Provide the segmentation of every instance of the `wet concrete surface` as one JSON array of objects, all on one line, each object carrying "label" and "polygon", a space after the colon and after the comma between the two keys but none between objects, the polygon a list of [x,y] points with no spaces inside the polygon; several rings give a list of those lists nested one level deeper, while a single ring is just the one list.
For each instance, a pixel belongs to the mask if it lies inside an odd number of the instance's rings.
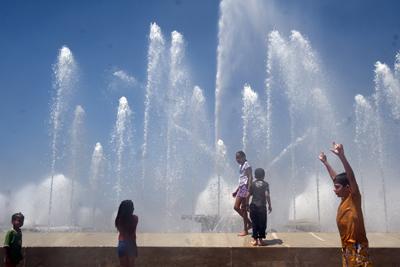
[{"label": "wet concrete surface", "polygon": [[[326,267],[341,266],[339,234],[335,233],[307,232],[294,232],[290,233],[268,233],[265,247],[251,247],[251,236],[241,237],[234,233],[137,233],[137,239],[139,254],[137,261],[137,266],[270,266],[278,267],[305,266],[321,266]],[[23,232],[23,243],[25,259],[21,266],[54,267],[78,266],[94,266],[101,267],[118,266],[118,260],[116,251],[117,239],[117,232],[52,232],[48,233],[40,232]],[[370,242],[370,253],[375,266],[400,266],[400,233],[369,233],[368,238]],[[0,239],[4,240],[4,233],[0,233]],[[4,253],[1,249],[0,254]]]}]

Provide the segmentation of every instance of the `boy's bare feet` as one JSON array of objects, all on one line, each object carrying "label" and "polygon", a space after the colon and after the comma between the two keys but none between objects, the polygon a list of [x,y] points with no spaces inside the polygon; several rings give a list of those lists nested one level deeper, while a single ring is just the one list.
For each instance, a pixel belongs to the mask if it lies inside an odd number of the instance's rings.
[{"label": "boy's bare feet", "polygon": [[252,245],[253,246],[257,246],[257,240],[255,239],[250,242]]},{"label": "boy's bare feet", "polygon": [[262,239],[260,238],[257,240],[258,246],[264,246],[264,243]]}]

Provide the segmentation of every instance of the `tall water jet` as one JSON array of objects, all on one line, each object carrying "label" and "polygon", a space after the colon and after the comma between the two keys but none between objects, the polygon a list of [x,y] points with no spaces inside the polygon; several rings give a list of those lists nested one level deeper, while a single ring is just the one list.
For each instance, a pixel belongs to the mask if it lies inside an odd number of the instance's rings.
[{"label": "tall water jet", "polygon": [[[231,204],[231,194],[232,186],[227,182],[234,174],[227,157],[227,149],[222,139],[217,141],[217,148],[214,160],[216,164],[216,168],[217,172],[211,176],[206,187],[199,195],[196,206],[196,213],[215,215],[221,220],[224,217],[230,213],[232,213],[232,209],[229,208]],[[221,223],[218,223],[218,228],[221,228]]]},{"label": "tall water jet", "polygon": [[203,91],[199,86],[194,86],[190,102],[190,128],[195,135],[194,139],[201,140],[202,138],[206,144],[209,140],[209,134],[208,129],[209,131],[211,125],[208,121],[206,111],[206,100]]},{"label": "tall water jet", "polygon": [[82,156],[84,154],[82,149],[84,144],[83,139],[84,124],[85,110],[79,104],[75,109],[74,114],[74,118],[72,123],[71,136],[71,165],[72,163],[71,170],[71,181],[70,204],[70,224],[75,226],[75,219],[74,212],[75,208],[74,204],[75,198],[75,185],[76,181],[82,173],[80,172],[81,168]]},{"label": "tall water jet", "polygon": [[51,173],[49,199],[48,220],[48,226],[51,226],[51,218],[53,195],[53,179],[55,172],[56,163],[58,156],[58,145],[61,129],[63,128],[64,118],[64,114],[68,108],[69,97],[75,85],[77,78],[77,66],[71,51],[68,47],[64,46],[60,49],[56,64],[53,66],[54,82],[53,87],[55,91],[51,106],[50,120],[51,128]]},{"label": "tall water jet", "polygon": [[[210,204],[211,209],[215,210],[215,207],[217,207],[217,213],[219,220],[214,229],[214,231],[221,231],[221,232],[233,230],[229,228],[236,224],[228,219],[230,218],[233,211],[230,207],[231,203],[231,199],[230,195],[235,185],[232,185],[229,180],[236,175],[230,163],[227,153],[227,148],[223,140],[219,139],[217,143],[215,160],[216,164],[217,175],[216,180],[217,184],[216,191],[214,188],[214,192],[217,191],[217,198],[215,202],[215,193],[213,194],[213,198],[209,198]],[[212,184],[214,179],[212,179],[208,182]],[[226,223],[222,222],[226,221]]]},{"label": "tall water jet", "polygon": [[223,6],[226,2],[222,1],[220,3],[220,11],[221,13],[218,24],[218,35],[217,58],[217,68],[216,77],[215,100],[215,109],[214,114],[215,132],[214,137],[216,148],[217,150],[217,142],[220,136],[220,116],[221,100],[222,90],[224,89],[225,83],[223,79],[225,78],[222,73],[226,64],[225,59],[227,56],[227,51],[224,47],[228,41],[228,36],[226,33],[226,28],[228,24],[229,16],[224,12],[222,12]]},{"label": "tall water jet", "polygon": [[[304,166],[301,171],[311,177],[315,177],[318,221],[320,221],[319,192],[319,167],[317,163],[311,165],[307,162],[316,162],[309,156],[318,151],[323,144],[331,141],[332,136],[336,135],[333,127],[335,120],[328,98],[324,89],[324,80],[318,60],[308,40],[296,31],[292,31],[289,40],[282,38],[278,31],[272,31],[268,37],[267,71],[266,86],[267,101],[266,128],[270,132],[273,122],[280,134],[281,140],[288,139],[290,144],[294,144],[299,137],[306,135],[309,129],[313,129],[307,154],[299,158],[295,147],[289,151],[290,155],[290,177],[292,187],[290,199],[292,208],[290,217],[294,220],[298,219],[296,213],[296,195],[303,190],[308,190],[304,187],[305,182],[295,178],[299,175],[299,166]],[[287,109],[281,109],[286,105],[277,106],[276,111],[280,116],[279,123],[272,121],[272,111],[271,102],[272,97],[276,101],[287,102]],[[327,118],[322,119],[320,114],[326,114]],[[281,120],[287,115],[288,120]],[[276,148],[270,150],[276,151]],[[276,158],[272,161],[276,162]]]},{"label": "tall water jet", "polygon": [[398,169],[394,168],[399,159],[397,154],[399,147],[398,145],[400,113],[400,53],[397,52],[394,66],[394,70],[392,71],[389,66],[378,61],[375,65],[375,91],[373,95],[377,116],[376,122],[377,144],[375,153],[378,160],[381,180],[383,194],[385,217],[387,220],[386,226],[388,231],[390,218],[388,218],[390,201],[390,195],[392,186],[397,186],[396,181],[389,178],[398,173]]},{"label": "tall water jet", "polygon": [[185,52],[185,43],[182,34],[174,30],[171,34],[170,61],[168,101],[167,149],[166,158],[166,176],[167,186],[166,184],[167,225],[171,224],[179,201],[183,196],[183,192],[182,188],[184,180],[183,171],[184,171],[183,160],[185,153],[184,148],[187,147],[187,142],[180,131],[178,131],[177,126],[187,128],[187,113],[188,109],[187,104],[189,102],[190,88],[188,75],[184,60]]},{"label": "tall water jet", "polygon": [[253,84],[258,80],[255,76],[256,73],[262,73],[262,68],[264,65],[264,59],[259,55],[258,51],[265,51],[264,42],[268,30],[272,25],[272,19],[277,14],[273,5],[267,5],[265,1],[255,0],[242,1],[230,0],[221,0],[219,7],[218,34],[216,79],[215,82],[215,97],[214,120],[215,124],[214,141],[214,145],[219,139],[223,139],[229,150],[236,144],[236,140],[240,139],[241,126],[238,124],[232,124],[230,119],[233,116],[240,118],[241,112],[240,108],[241,98],[240,92],[242,84],[249,82]]},{"label": "tall water jet", "polygon": [[[154,145],[159,146],[163,143],[158,136],[152,135],[150,138],[149,134],[157,128],[151,127],[152,119],[154,124],[158,123],[157,127],[160,131],[160,120],[156,120],[162,116],[164,104],[160,99],[164,99],[165,92],[161,91],[163,75],[163,55],[165,52],[165,42],[160,28],[156,23],[152,23],[150,26],[149,45],[147,57],[147,79],[145,100],[144,123],[142,153],[142,191],[144,192],[147,164],[146,166],[147,161],[149,141],[154,143]],[[161,124],[161,134],[163,129]],[[161,165],[158,161],[156,165]],[[154,150],[154,147],[150,148]],[[160,155],[163,153],[157,153]]]},{"label": "tall water jet", "polygon": [[242,93],[243,97],[242,98],[243,102],[242,113],[243,126],[242,143],[242,148],[245,152],[247,150],[248,136],[248,129],[250,121],[250,117],[253,113],[252,107],[253,107],[256,102],[258,98],[258,95],[253,91],[249,85],[245,85]]},{"label": "tall water jet", "polygon": [[215,150],[210,147],[211,141],[211,126],[207,118],[206,105],[206,100],[204,96],[203,91],[198,85],[193,88],[189,109],[189,117],[190,123],[188,128],[191,132],[191,142],[188,149],[192,151],[193,155],[188,164],[191,166],[186,173],[191,177],[191,186],[192,192],[191,196],[192,206],[192,213],[195,213],[196,188],[200,187],[202,181],[197,177],[208,177],[211,175],[211,171],[206,171],[213,162],[214,154]]},{"label": "tall water jet", "polygon": [[[378,61],[375,65],[376,83],[379,83],[376,93],[377,97],[378,104],[382,106],[382,105],[385,100],[388,104],[391,112],[392,117],[398,121],[400,118],[400,81],[399,72],[400,66],[399,68],[400,63],[396,61],[395,68],[395,73],[393,73],[387,65],[382,63]],[[400,57],[398,53],[397,57],[397,61],[400,61]]]},{"label": "tall water jet", "polygon": [[[271,156],[271,151],[272,129],[272,99],[273,77],[272,70],[273,66],[273,62],[272,53],[267,53],[266,68],[265,91],[266,89],[266,119],[265,117],[266,123],[266,137],[265,135],[266,143],[266,160],[269,161]],[[272,47],[271,43],[267,37],[267,51],[271,51]]]},{"label": "tall water jet", "polygon": [[366,214],[365,199],[365,189],[364,180],[365,172],[362,170],[366,167],[362,163],[365,158],[368,154],[365,148],[370,146],[369,145],[370,140],[376,139],[376,135],[375,128],[373,125],[376,121],[376,114],[374,109],[370,102],[362,95],[359,94],[355,96],[355,138],[354,140],[356,144],[357,152],[357,163],[359,171],[358,171],[360,179],[361,192],[363,196],[362,201],[362,205],[364,213]]},{"label": "tall water jet", "polygon": [[[377,149],[376,154],[377,152],[378,165],[380,173],[381,179],[381,186],[383,194],[383,204],[385,220],[385,224],[386,232],[388,232],[388,221],[387,206],[386,187],[385,183],[384,160],[384,146],[382,134],[382,131],[384,131],[383,126],[382,117],[384,100],[385,94],[389,90],[383,90],[387,88],[388,82],[388,78],[387,78],[390,74],[390,69],[386,65],[381,63],[378,61],[375,65],[375,90],[374,97],[376,110],[377,114],[376,119],[377,130],[376,128],[377,138]],[[392,108],[392,112],[397,110]],[[388,102],[391,103],[390,99]]]},{"label": "tall water jet", "polygon": [[216,143],[217,145],[216,161],[217,167],[216,165],[218,183],[217,184],[217,213],[219,217],[221,213],[221,177],[224,166],[226,155],[226,148],[222,140],[219,139]]},{"label": "tall water jet", "polygon": [[104,175],[105,167],[105,159],[102,146],[98,141],[95,145],[92,155],[90,169],[89,181],[91,194],[89,194],[93,197],[92,201],[92,224],[95,228],[96,223],[95,214],[96,214],[97,204],[96,206],[98,196],[98,192],[99,180],[103,179]]},{"label": "tall water jet", "polygon": [[119,103],[116,121],[113,131],[111,141],[115,154],[115,166],[116,182],[115,186],[116,198],[116,202],[119,203],[121,199],[121,194],[123,190],[123,180],[122,176],[124,175],[123,170],[123,162],[125,153],[131,152],[133,135],[132,134],[133,129],[132,126],[133,113],[130,108],[127,100],[124,96],[119,99]]},{"label": "tall water jet", "polygon": [[234,186],[228,182],[234,174],[233,170],[232,170],[227,157],[227,149],[222,139],[217,141],[217,148],[215,156],[213,160],[217,165],[217,173],[212,174],[203,191],[198,194],[198,198],[196,204],[196,214],[204,214],[212,223],[212,228],[207,230],[214,232],[223,232],[232,231],[233,228],[237,226],[236,223],[239,220],[234,220],[233,211],[231,207],[232,202],[231,193]]},{"label": "tall water jet", "polygon": [[243,123],[242,136],[242,147],[244,151],[252,156],[252,164],[259,166],[264,166],[266,159],[266,140],[265,138],[267,125],[266,127],[265,113],[261,106],[260,102],[258,98],[258,94],[252,90],[250,86],[246,84],[243,89],[242,96],[242,119]]},{"label": "tall water jet", "polygon": [[395,76],[399,81],[400,79],[400,52],[398,52],[395,57],[396,58],[395,61],[394,70],[395,68]]}]

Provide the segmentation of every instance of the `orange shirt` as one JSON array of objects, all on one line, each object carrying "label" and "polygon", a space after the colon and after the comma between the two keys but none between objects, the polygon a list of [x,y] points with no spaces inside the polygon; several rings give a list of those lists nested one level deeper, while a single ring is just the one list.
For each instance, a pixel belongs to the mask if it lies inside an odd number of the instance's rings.
[{"label": "orange shirt", "polygon": [[343,247],[357,243],[363,245],[364,247],[368,247],[368,240],[366,236],[365,228],[361,206],[361,195],[359,191],[355,189],[355,192],[351,192],[347,198],[343,199],[338,208],[337,216],[336,220],[341,238],[342,245]]}]

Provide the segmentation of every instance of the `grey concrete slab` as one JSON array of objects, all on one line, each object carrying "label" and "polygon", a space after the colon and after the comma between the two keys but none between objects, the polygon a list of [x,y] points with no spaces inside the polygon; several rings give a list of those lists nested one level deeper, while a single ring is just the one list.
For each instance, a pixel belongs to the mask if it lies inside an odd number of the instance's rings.
[{"label": "grey concrete slab", "polygon": [[[234,233],[137,233],[137,242],[139,246],[154,247],[250,247],[251,236],[241,237]],[[115,247],[117,243],[117,232],[56,232],[44,233],[32,232],[23,232],[23,243],[25,247],[98,247]],[[269,247],[340,247],[340,239],[338,233],[302,232],[293,232],[289,233],[268,233],[266,242]],[[393,247],[400,248],[400,233],[369,233],[368,238],[370,243],[370,247]],[[0,234],[0,240],[4,240],[4,232]]]},{"label": "grey concrete slab", "polygon": [[[341,266],[340,240],[337,233],[295,232],[297,233],[269,233],[265,247],[254,247],[250,246],[251,236],[240,237],[233,233],[138,233],[139,256],[137,260],[137,266],[164,266],[169,267],[192,266],[228,266],[232,267],[251,266],[290,267],[314,267],[321,266],[328,267]],[[117,238],[117,232],[103,233],[45,233],[23,232],[23,241],[25,261],[20,266],[29,267],[90,267],[107,267],[118,266],[118,261],[116,248]],[[400,233],[369,233],[368,237],[371,245],[370,254],[375,267],[400,266]],[[4,233],[0,233],[0,238],[4,240]],[[3,250],[0,248],[0,257],[3,257]]]}]

